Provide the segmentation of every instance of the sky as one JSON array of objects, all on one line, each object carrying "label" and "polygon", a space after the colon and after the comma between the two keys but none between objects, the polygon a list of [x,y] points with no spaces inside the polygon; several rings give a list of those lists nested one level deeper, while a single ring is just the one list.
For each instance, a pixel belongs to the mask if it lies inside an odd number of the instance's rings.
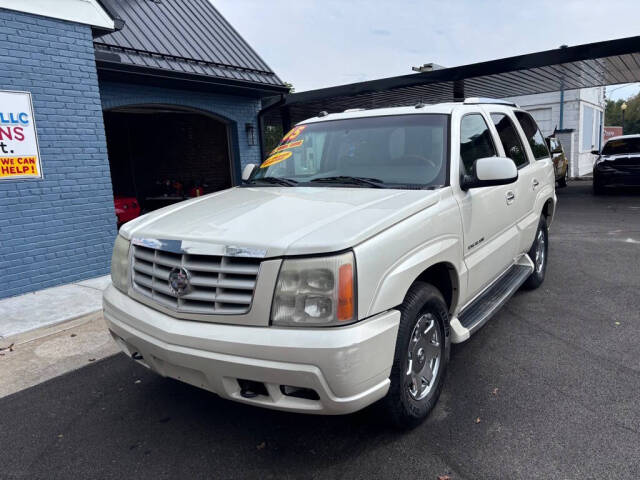
[{"label": "sky", "polygon": [[[447,1],[409,0],[210,0],[282,79],[293,84],[297,92],[337,85],[411,73],[411,66],[432,62],[445,66],[455,66],[556,48],[563,44],[574,45],[630,36],[640,35],[640,0],[556,0],[552,1],[486,0],[451,0]],[[640,91],[640,83],[622,88],[608,87],[608,98],[626,98]]]}]

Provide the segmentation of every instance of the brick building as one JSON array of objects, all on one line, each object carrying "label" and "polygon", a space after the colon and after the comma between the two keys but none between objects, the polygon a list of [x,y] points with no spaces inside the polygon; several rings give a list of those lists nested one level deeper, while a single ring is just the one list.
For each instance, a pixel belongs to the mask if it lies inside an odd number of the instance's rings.
[{"label": "brick building", "polygon": [[[134,199],[147,211],[195,194],[227,188],[238,182],[243,164],[260,161],[258,114],[264,97],[286,93],[285,85],[207,0],[129,0],[58,0],[54,2],[25,2],[18,0],[0,0],[0,147],[0,161],[20,163],[21,158],[9,148],[21,138],[15,130],[33,128],[33,143],[28,153],[39,162],[38,175],[23,175],[8,165],[0,176],[0,298],[106,274],[117,227],[113,198]],[[15,97],[31,109],[14,110],[8,100]],[[25,114],[23,126],[12,114]]]}]

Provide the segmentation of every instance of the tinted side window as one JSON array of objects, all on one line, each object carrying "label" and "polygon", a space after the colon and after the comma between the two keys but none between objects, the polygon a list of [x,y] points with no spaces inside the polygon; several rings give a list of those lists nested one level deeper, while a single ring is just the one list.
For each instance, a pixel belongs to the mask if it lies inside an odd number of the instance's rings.
[{"label": "tinted side window", "polygon": [[460,132],[460,147],[461,163],[464,170],[463,173],[468,174],[472,173],[474,161],[480,158],[495,156],[496,153],[491,134],[485,121],[482,115],[478,114],[470,114],[463,117],[461,121]]},{"label": "tinted side window", "polygon": [[498,132],[500,140],[504,148],[506,156],[512,159],[518,168],[521,168],[527,165],[528,163],[519,135],[512,121],[507,115],[499,113],[495,113],[490,115]]},{"label": "tinted side window", "polygon": [[514,113],[520,124],[531,147],[535,159],[542,159],[550,156],[548,148],[541,133],[532,117],[528,113],[518,111]]}]

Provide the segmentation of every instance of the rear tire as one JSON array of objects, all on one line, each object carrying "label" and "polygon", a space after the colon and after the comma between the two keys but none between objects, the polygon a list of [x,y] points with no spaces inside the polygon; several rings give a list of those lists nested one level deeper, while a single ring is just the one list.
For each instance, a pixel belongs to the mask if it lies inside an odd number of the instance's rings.
[{"label": "rear tire", "polygon": [[443,386],[450,353],[448,308],[441,293],[433,285],[423,282],[416,282],[410,288],[400,309],[401,317],[396,343],[395,354],[390,376],[391,384],[387,395],[381,402],[390,420],[394,426],[404,429],[414,428],[424,421],[437,402]]},{"label": "rear tire", "polygon": [[524,283],[523,286],[526,289],[536,289],[543,283],[546,273],[548,253],[548,230],[546,216],[541,216],[535,238],[533,244],[529,250],[528,254],[534,264],[534,270]]},{"label": "rear tire", "polygon": [[568,178],[568,166],[565,170],[564,176],[559,180],[558,181],[558,186],[562,188],[566,187],[567,186]]}]

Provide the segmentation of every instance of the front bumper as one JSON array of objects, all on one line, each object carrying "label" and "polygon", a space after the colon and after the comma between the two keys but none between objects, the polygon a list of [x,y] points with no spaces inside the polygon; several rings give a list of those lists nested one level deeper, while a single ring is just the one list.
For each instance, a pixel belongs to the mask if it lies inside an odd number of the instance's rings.
[{"label": "front bumper", "polygon": [[640,168],[614,168],[607,166],[603,166],[597,165],[594,170],[594,181],[598,181],[601,185],[614,186],[640,186]]},{"label": "front bumper", "polygon": [[[215,393],[224,398],[264,407],[297,412],[325,414],[345,414],[359,410],[383,397],[388,391],[390,370],[393,360],[400,313],[394,309],[349,326],[334,328],[276,328],[215,324],[177,319],[139,303],[111,286],[103,295],[104,316],[110,330],[121,349],[130,356],[136,352],[143,357],[139,362],[163,376],[174,378]],[[238,379],[263,383],[267,394],[245,399],[242,395]],[[320,399],[313,400],[285,395],[280,386],[287,386],[314,390]]]}]

